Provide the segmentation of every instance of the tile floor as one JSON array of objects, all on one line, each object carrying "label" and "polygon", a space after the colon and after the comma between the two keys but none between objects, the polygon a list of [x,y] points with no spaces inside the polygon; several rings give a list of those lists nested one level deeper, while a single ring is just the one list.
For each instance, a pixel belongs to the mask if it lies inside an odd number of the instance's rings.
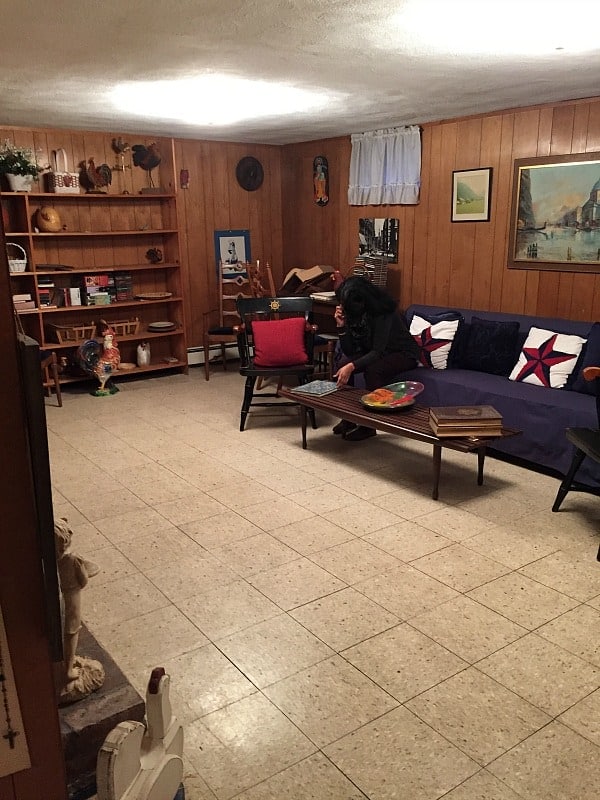
[{"label": "tile floor", "polygon": [[309,431],[309,449],[302,451],[296,410],[256,411],[243,434],[238,429],[243,379],[233,371],[214,370],[207,384],[201,367],[181,375],[124,383],[114,397],[96,399],[82,390],[66,392],[62,410],[46,401],[56,514],[67,516],[75,529],[75,549],[100,563],[102,572],[90,582],[83,599],[86,622],[142,694],[152,666],[163,665],[171,675],[173,707],[185,726],[186,800],[309,800],[519,800],[593,800],[600,791],[600,567],[595,558],[599,540],[600,504],[594,496],[572,493],[558,515],[550,512],[558,481],[488,458],[484,487],[476,487],[474,456],[444,453],[440,501],[430,499],[431,456],[426,446],[385,435],[360,443],[347,443],[330,434],[332,420],[321,416],[319,431]]}]

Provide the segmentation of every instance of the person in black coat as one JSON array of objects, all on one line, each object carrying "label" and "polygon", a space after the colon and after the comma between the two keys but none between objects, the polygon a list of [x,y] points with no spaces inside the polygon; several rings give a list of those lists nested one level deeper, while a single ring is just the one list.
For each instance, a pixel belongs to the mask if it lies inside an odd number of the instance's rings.
[{"label": "person in black coat", "polygon": [[[343,359],[334,376],[339,387],[353,383],[354,372],[363,372],[367,389],[372,391],[392,381],[399,372],[415,368],[418,360],[418,347],[396,306],[395,300],[386,292],[363,277],[353,276],[344,281],[336,292],[338,303],[335,313],[335,317]],[[376,435],[376,430],[342,421],[333,428],[334,434],[342,434],[346,440],[357,441]]]}]

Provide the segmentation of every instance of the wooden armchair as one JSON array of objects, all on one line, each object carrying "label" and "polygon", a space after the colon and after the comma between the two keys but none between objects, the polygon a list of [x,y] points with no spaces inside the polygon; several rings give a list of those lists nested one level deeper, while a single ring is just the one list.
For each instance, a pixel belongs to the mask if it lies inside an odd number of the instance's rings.
[{"label": "wooden armchair", "polygon": [[[575,481],[575,476],[585,457],[591,458],[600,463],[600,367],[591,366],[583,369],[583,375],[586,381],[595,381],[596,406],[598,418],[598,428],[566,428],[566,437],[575,445],[575,451],[571,465],[567,474],[561,483],[552,508],[553,513],[559,511],[562,502],[569,491],[580,490],[580,486]],[[600,561],[600,548],[597,556]]]},{"label": "wooden armchair", "polygon": [[[256,382],[260,378],[282,381],[287,377],[295,379],[293,383],[302,384],[312,378],[314,370],[313,351],[316,326],[311,323],[312,299],[303,297],[262,297],[236,300],[241,323],[237,328],[240,362],[240,374],[246,378],[240,421],[240,431],[244,430],[247,417],[251,407],[298,405],[290,401],[278,400],[278,390],[271,392],[263,392],[255,397]],[[311,409],[311,423],[316,428],[314,413]]]},{"label": "wooden armchair", "polygon": [[51,393],[51,383],[53,383],[57,399],[58,406],[62,408],[62,398],[59,375],[57,357],[54,351],[48,354],[40,350],[41,366],[43,381],[48,397]]},{"label": "wooden armchair", "polygon": [[225,265],[220,261],[219,270],[218,296],[219,300],[219,318],[217,324],[209,327],[204,333],[204,356],[205,378],[208,382],[210,375],[210,351],[211,345],[216,344],[220,346],[223,369],[226,370],[226,348],[228,344],[237,344],[237,336],[234,328],[240,321],[236,306],[237,297],[249,297],[251,293],[247,264]]}]

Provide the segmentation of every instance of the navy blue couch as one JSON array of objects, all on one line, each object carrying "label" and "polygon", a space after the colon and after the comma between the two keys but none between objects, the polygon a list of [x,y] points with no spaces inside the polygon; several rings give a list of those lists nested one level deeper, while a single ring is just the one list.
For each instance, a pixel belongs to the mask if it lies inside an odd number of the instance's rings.
[{"label": "navy blue couch", "polygon": [[[527,383],[511,381],[507,377],[453,367],[451,356],[449,368],[442,370],[423,367],[398,375],[398,380],[420,380],[426,388],[416,401],[425,406],[472,404],[490,404],[502,414],[505,425],[521,430],[522,434],[495,442],[492,449],[565,475],[570,465],[573,454],[573,445],[565,438],[566,427],[599,427],[594,396],[566,388],[558,389],[541,387]],[[469,325],[472,317],[493,321],[518,321],[522,343],[531,326],[588,338],[593,323],[504,313],[415,304],[406,309],[405,315],[409,325],[415,313],[427,316],[449,311],[458,311],[464,319],[464,325]],[[577,475],[578,482],[596,488],[600,485],[600,465],[586,458]],[[573,374],[580,369],[578,363]],[[518,350],[515,354],[515,364],[518,356]]]}]

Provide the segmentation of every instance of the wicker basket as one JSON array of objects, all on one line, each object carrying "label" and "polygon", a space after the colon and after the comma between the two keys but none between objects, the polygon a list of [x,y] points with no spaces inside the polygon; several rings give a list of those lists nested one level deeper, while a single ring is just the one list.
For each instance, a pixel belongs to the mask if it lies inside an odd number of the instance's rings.
[{"label": "wicker basket", "polygon": [[129,320],[110,321],[110,325],[113,329],[117,337],[134,336],[139,333],[141,325],[139,318],[136,318]]},{"label": "wicker basket", "polygon": [[60,344],[72,344],[81,342],[94,338],[96,325],[93,323],[86,325],[59,325],[53,324],[48,326],[56,337],[56,341]]},{"label": "wicker basket", "polygon": [[[22,246],[16,243],[10,242],[6,242],[7,254],[10,273],[18,273],[26,271],[27,261],[27,257],[26,252]],[[16,248],[22,256],[22,258],[11,258],[8,249],[9,247]]]}]

